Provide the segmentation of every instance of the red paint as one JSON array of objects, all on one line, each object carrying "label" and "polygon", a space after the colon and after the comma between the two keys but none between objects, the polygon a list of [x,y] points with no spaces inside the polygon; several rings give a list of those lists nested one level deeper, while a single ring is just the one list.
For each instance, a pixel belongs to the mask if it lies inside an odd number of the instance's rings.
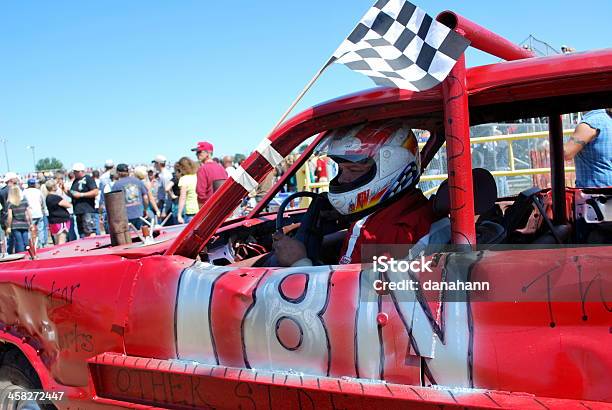
[{"label": "red paint", "polygon": [[299,273],[290,276],[281,282],[280,290],[284,296],[288,299],[292,300],[296,300],[305,295],[308,279],[307,275]]},{"label": "red paint", "polygon": [[176,357],[174,338],[175,308],[179,275],[187,267],[191,265],[193,261],[180,257],[168,258],[164,256],[153,256],[139,260],[141,266],[131,282],[122,285],[122,297],[118,299],[128,305],[127,311],[123,311],[122,321],[116,320],[117,324],[124,326],[124,340],[126,353],[146,357]]},{"label": "red paint", "polygon": [[435,19],[458,32],[471,41],[471,46],[492,55],[509,61],[514,60],[535,57],[534,53],[513,43],[476,23],[458,14],[451,11],[443,11]]},{"label": "red paint", "polygon": [[[444,388],[433,389],[416,386],[412,387],[398,384],[381,384],[339,379],[290,375],[277,377],[273,380],[266,374],[216,366],[197,365],[174,366],[170,363],[156,360],[144,363],[133,357],[120,358],[122,362],[121,366],[116,366],[117,358],[109,353],[92,358],[91,364],[95,382],[95,389],[102,397],[96,398],[96,403],[135,407],[132,403],[149,404],[172,409],[195,408],[252,408],[261,406],[265,408],[293,408],[316,409],[353,408],[378,408],[401,409],[408,407],[418,409],[441,408],[521,408],[525,409],[558,408],[580,408],[574,401],[561,399],[538,397],[521,393],[490,391],[463,392]],[[591,408],[604,408],[605,404],[582,400],[582,405]]]},{"label": "red paint", "polygon": [[462,55],[443,84],[444,114],[449,175],[448,179],[449,183],[451,230],[451,240],[453,244],[461,244],[474,245],[476,241],[474,215],[472,169],[470,141],[468,99],[466,79],[465,59]]},{"label": "red paint", "polygon": [[241,323],[249,307],[253,302],[252,295],[258,281],[266,274],[266,270],[255,271],[239,270],[234,272],[229,272],[222,276],[215,284],[216,292],[212,299],[211,311],[212,317],[213,334],[221,365],[236,367],[245,367],[246,365],[241,347],[242,346]]},{"label": "red paint", "polygon": [[385,359],[384,373],[385,379],[395,383],[416,386],[422,385],[421,368],[421,358],[415,352],[409,338],[401,337],[397,329],[402,329],[404,326],[396,308],[389,298],[384,298],[381,308],[387,316],[387,324],[382,327],[382,335]]},{"label": "red paint", "polygon": [[[355,344],[354,340],[355,328],[355,320],[339,322],[332,326],[327,327],[330,344],[330,349],[335,352],[334,357],[336,359],[331,361],[330,370],[330,374],[342,374],[348,377],[357,377],[354,361],[355,353]],[[354,312],[357,308],[357,302],[354,296],[358,291],[358,283],[354,280],[355,272],[351,269],[344,266],[338,266],[333,275],[331,281],[331,286],[329,289],[329,302],[323,318],[326,322],[343,315],[348,311]]]}]

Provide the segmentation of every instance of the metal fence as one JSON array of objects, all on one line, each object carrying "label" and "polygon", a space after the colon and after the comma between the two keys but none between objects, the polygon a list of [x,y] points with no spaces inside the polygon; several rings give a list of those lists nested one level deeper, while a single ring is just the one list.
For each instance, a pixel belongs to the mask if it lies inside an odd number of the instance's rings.
[{"label": "metal fence", "polygon": [[[518,123],[494,123],[470,127],[471,137],[472,166],[486,169],[492,172],[496,180],[499,197],[513,195],[533,186],[545,188],[550,186],[550,171],[548,133],[548,124],[540,119],[534,119]],[[432,160],[423,174],[419,187],[428,195],[434,193],[441,182],[447,178],[447,161],[445,147],[442,147]],[[565,136],[571,135],[575,125],[579,120],[579,115],[566,115],[563,120]],[[565,167],[566,175],[566,184],[570,186],[574,184],[574,168],[568,162]]]}]

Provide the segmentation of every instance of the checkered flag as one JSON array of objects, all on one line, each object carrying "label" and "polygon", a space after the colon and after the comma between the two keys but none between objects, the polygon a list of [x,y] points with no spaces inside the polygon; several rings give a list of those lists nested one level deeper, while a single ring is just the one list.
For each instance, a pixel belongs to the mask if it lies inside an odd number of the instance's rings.
[{"label": "checkered flag", "polygon": [[335,52],[329,63],[340,63],[357,72],[367,75],[378,85],[395,87],[417,91],[423,91],[435,86],[444,80],[458,59],[469,45],[469,41],[446,26],[434,20],[421,9],[407,1],[401,0],[378,0],[376,4],[368,11],[350,35]]}]

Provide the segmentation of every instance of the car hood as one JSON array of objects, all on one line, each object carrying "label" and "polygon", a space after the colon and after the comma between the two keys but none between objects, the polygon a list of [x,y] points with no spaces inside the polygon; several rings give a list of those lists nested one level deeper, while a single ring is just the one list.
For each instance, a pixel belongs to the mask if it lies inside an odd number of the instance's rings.
[{"label": "car hood", "polygon": [[184,227],[184,224],[179,226],[165,227],[155,230],[155,235],[153,241],[144,243],[139,239],[137,235],[132,235],[133,243],[127,245],[113,246],[110,245],[110,235],[101,235],[85,238],[59,245],[40,249],[37,252],[37,259],[46,259],[82,256],[116,255],[128,258],[139,258],[157,254],[163,254],[172,241]]}]

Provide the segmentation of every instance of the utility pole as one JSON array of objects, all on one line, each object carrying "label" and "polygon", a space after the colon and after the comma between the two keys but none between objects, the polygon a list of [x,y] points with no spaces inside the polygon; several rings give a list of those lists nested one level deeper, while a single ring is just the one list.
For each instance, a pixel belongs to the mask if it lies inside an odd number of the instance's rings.
[{"label": "utility pole", "polygon": [[33,145],[29,145],[25,148],[33,150],[32,151],[33,165],[34,166],[33,170],[36,171],[36,161],[35,150],[35,146]]},{"label": "utility pole", "polygon": [[9,160],[7,148],[7,139],[5,138],[0,138],[0,142],[2,142],[4,147],[4,151],[6,160],[7,172],[11,171],[10,170]]}]

